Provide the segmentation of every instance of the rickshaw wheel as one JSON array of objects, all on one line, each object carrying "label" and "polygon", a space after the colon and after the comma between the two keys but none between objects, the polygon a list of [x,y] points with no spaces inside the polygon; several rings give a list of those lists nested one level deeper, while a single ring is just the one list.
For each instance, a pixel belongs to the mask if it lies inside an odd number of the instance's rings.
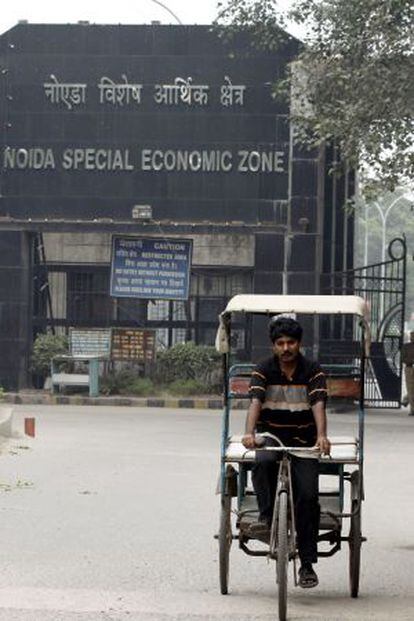
[{"label": "rickshaw wheel", "polygon": [[360,500],[354,497],[359,486],[359,473],[355,472],[351,482],[351,493],[352,495],[351,510],[353,514],[350,520],[349,545],[349,574],[350,594],[352,598],[358,598],[361,555],[361,510],[354,514],[360,504]]},{"label": "rickshaw wheel", "polygon": [[279,496],[277,523],[277,532],[278,536],[277,543],[276,574],[278,589],[279,621],[285,621],[287,613],[287,592],[288,570],[288,499],[287,492],[281,492]]},{"label": "rickshaw wheel", "polygon": [[218,538],[219,542],[219,564],[220,586],[220,590],[223,595],[228,593],[229,567],[229,557],[232,540],[231,521],[231,496],[224,492],[221,499],[220,525]]}]

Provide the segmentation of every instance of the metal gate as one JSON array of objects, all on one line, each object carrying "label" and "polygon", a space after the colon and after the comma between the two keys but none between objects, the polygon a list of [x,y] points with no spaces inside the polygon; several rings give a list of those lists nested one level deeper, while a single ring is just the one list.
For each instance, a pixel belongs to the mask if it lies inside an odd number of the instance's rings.
[{"label": "metal gate", "polygon": [[[401,404],[401,389],[402,367],[400,353],[404,335],[405,300],[406,286],[406,264],[407,252],[405,236],[392,239],[388,247],[389,260],[359,268],[322,276],[321,294],[352,294],[361,296],[367,301],[370,309],[371,341],[371,351],[368,363],[365,386],[366,404],[371,407],[380,408],[398,408]],[[349,320],[333,320],[328,329],[321,329],[321,340],[322,348],[329,349],[329,342],[339,344],[338,353],[342,358],[348,358],[347,362],[351,364],[356,352],[356,338],[348,338],[355,330]]]}]

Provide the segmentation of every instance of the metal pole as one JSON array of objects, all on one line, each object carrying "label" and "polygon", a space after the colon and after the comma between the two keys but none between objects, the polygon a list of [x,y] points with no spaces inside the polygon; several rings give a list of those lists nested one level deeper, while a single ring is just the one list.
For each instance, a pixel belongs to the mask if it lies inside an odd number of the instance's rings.
[{"label": "metal pole", "polygon": [[385,262],[385,258],[386,238],[386,218],[383,218],[382,225],[382,252],[381,259],[383,263]]},{"label": "metal pole", "polygon": [[[404,234],[400,239],[403,249],[403,261],[402,265],[403,277],[402,305],[401,314],[402,312],[402,329],[400,334],[399,345],[399,349],[400,353],[404,340],[404,327],[405,323],[406,301],[406,286],[407,264],[407,251],[406,238]],[[399,359],[399,375],[400,379],[399,386],[399,401],[401,406],[402,393],[401,395],[402,386],[402,382],[401,382],[403,370],[402,367],[402,358],[400,354]],[[391,252],[392,250],[392,241],[391,243]]]},{"label": "metal pole", "polygon": [[381,209],[379,209],[381,217],[382,223],[382,248],[381,259],[382,263],[381,268],[381,288],[383,289],[381,293],[380,311],[380,315],[378,323],[378,326],[380,326],[385,314],[385,291],[386,287],[385,280],[386,273],[385,266],[385,260],[386,238],[386,218],[383,213]]},{"label": "metal pole", "polygon": [[287,295],[289,290],[288,279],[288,275],[290,262],[291,246],[291,220],[292,198],[293,157],[294,145],[294,128],[291,120],[289,130],[289,155],[288,178],[288,199],[287,216],[286,227],[284,237],[283,267],[282,280],[282,294]]},{"label": "metal pole", "polygon": [[364,261],[363,265],[365,266],[368,265],[368,216],[369,206],[365,204],[365,219],[364,224],[365,228],[364,249]]}]

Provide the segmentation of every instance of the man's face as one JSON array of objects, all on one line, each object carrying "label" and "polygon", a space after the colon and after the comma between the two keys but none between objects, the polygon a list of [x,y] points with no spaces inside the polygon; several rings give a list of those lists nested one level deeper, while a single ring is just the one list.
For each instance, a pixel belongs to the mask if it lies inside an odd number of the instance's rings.
[{"label": "man's face", "polygon": [[285,362],[293,362],[297,357],[299,353],[300,349],[300,342],[292,337],[281,335],[273,344],[273,353],[278,357],[280,361]]}]

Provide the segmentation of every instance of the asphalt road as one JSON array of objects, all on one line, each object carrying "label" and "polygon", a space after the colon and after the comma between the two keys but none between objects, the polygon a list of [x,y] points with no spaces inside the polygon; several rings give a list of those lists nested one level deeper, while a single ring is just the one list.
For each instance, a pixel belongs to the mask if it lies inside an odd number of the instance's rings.
[{"label": "asphalt road", "polygon": [[[36,416],[36,439],[18,435],[1,450],[0,467],[1,560],[0,565],[0,621],[170,621],[174,619],[201,621],[248,621],[277,619],[277,598],[274,564],[262,558],[249,558],[234,546],[231,552],[230,595],[220,596],[218,586],[217,542],[212,538],[218,527],[218,498],[215,494],[219,459],[220,413],[215,411],[138,409],[134,408],[16,406],[15,429],[22,431],[24,416]],[[367,415],[366,454],[366,500],[363,513],[363,534],[369,538],[363,548],[360,598],[353,600],[348,596],[348,553],[346,549],[318,564],[320,587],[309,592],[289,587],[289,618],[299,620],[412,620],[414,616],[414,419],[404,412],[381,411]],[[348,415],[330,415],[330,431],[340,435],[351,433],[354,419]],[[243,426],[244,413],[237,412],[234,419],[236,432]]]}]

